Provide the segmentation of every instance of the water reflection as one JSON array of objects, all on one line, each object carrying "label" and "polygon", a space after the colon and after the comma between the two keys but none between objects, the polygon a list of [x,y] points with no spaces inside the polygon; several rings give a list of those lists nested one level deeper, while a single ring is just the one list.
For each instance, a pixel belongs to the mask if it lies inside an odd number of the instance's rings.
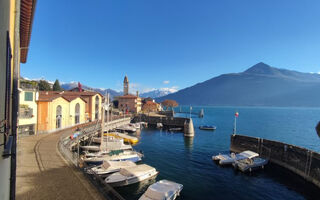
[{"label": "water reflection", "polygon": [[187,150],[191,152],[193,149],[193,143],[194,137],[184,137],[184,143],[186,150]]}]

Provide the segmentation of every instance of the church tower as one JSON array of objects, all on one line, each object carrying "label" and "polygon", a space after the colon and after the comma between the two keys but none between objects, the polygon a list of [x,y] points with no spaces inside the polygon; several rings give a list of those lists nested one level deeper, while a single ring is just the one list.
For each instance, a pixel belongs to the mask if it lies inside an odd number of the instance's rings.
[{"label": "church tower", "polygon": [[123,95],[128,95],[129,93],[129,82],[127,76],[125,76],[123,86]]}]

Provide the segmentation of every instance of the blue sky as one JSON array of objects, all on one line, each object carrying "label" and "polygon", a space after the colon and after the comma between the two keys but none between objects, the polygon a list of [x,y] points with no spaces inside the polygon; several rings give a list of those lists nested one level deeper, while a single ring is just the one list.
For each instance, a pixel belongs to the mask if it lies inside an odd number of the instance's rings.
[{"label": "blue sky", "polygon": [[141,0],[47,0],[38,1],[34,20],[30,48],[27,63],[21,65],[21,76],[29,78],[38,78],[42,77],[48,80],[58,79],[62,82],[78,81],[91,87],[121,89],[124,76],[128,75],[133,90],[146,91],[155,88],[166,88],[181,89],[224,73],[240,72],[261,61],[272,66],[306,72],[320,72],[320,1],[281,0]]}]

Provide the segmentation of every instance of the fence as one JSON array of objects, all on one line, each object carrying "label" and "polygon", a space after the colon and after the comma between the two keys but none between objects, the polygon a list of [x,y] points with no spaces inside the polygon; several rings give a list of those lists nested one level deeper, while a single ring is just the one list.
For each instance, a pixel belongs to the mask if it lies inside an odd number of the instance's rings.
[{"label": "fence", "polygon": [[261,157],[268,158],[272,164],[273,163],[290,170],[295,173],[301,176],[306,180],[313,183],[320,188],[320,154],[316,152],[300,147],[276,141],[268,140],[260,138],[246,136],[240,135],[231,135],[231,143],[230,150],[236,152],[247,150],[251,150],[259,153]]}]

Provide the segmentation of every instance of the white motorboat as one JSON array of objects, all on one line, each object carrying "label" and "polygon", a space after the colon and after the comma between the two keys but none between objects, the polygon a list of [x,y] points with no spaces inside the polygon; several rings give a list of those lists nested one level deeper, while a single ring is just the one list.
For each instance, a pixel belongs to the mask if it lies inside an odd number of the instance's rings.
[{"label": "white motorboat", "polygon": [[110,152],[106,154],[89,157],[89,156],[84,157],[83,160],[85,162],[88,164],[100,165],[101,164],[105,161],[124,161],[129,160],[133,162],[139,162],[143,156],[142,154],[134,151],[130,151],[116,150],[114,151],[110,151]]},{"label": "white motorboat", "polygon": [[163,124],[162,123],[158,123],[156,124],[157,128],[163,128]]},{"label": "white motorboat", "polygon": [[174,200],[180,193],[183,188],[183,185],[171,181],[165,180],[161,180],[157,182],[148,187],[147,191],[138,199],[140,200]]},{"label": "white motorboat", "polygon": [[107,183],[114,187],[124,186],[140,182],[151,178],[156,176],[158,173],[155,168],[145,164],[140,164],[142,165],[138,165],[131,167],[123,168],[118,172],[112,174],[105,179],[106,183]]},{"label": "white motorboat", "polygon": [[234,163],[233,162],[233,166],[243,172],[250,171],[250,172],[257,169],[262,168],[264,168],[265,165],[268,164],[268,159],[264,159],[259,157],[253,157],[255,158],[250,158],[239,160]]},{"label": "white motorboat", "polygon": [[236,161],[245,159],[250,158],[258,157],[259,155],[259,154],[252,151],[244,151],[238,154],[233,153],[229,154],[220,154],[212,157],[212,158],[214,161],[218,161],[220,165],[225,165],[234,163]]},{"label": "white motorboat", "polygon": [[[112,137],[113,136],[107,136],[103,138],[103,143],[101,148],[104,150],[108,151],[113,150],[132,150],[132,146],[130,145],[124,144],[124,139]],[[101,139],[100,137],[96,137],[91,140],[96,143],[100,143],[101,145]]]},{"label": "white motorboat", "polygon": [[136,129],[141,129],[141,127],[140,123],[131,123],[127,125],[131,127],[132,127]]},{"label": "white motorboat", "polygon": [[103,164],[89,169],[87,171],[88,174],[92,174],[94,173],[98,175],[104,175],[120,171],[120,169],[128,167],[136,166],[136,164],[134,162],[130,161],[104,161]]}]

